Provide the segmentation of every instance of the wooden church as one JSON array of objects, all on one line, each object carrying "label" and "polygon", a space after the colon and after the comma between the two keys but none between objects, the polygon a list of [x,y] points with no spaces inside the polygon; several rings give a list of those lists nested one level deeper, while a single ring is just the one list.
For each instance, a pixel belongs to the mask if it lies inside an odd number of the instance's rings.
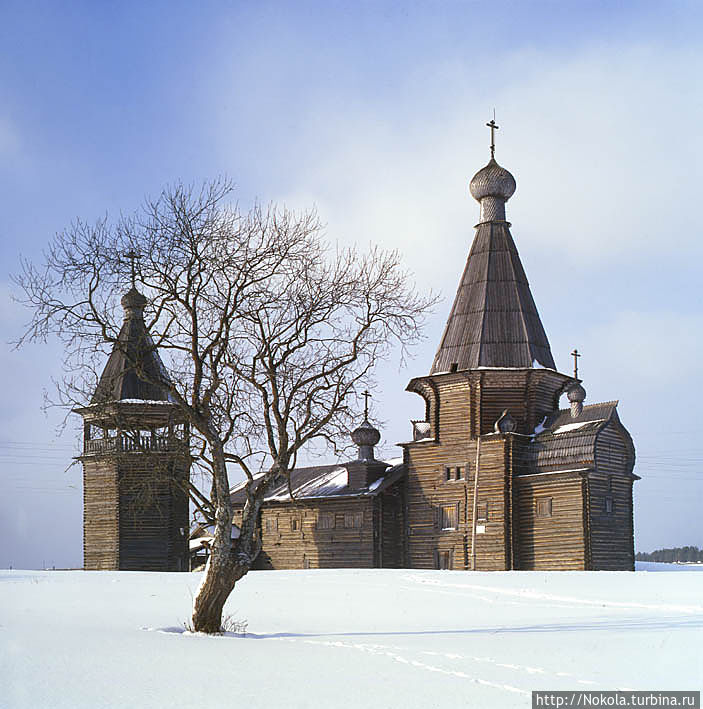
[{"label": "wooden church", "polygon": [[[490,160],[470,181],[470,193],[480,204],[479,222],[446,327],[429,374],[412,379],[406,388],[424,400],[425,419],[412,422],[412,440],[400,445],[403,456],[391,461],[378,461],[373,451],[381,436],[366,417],[351,436],[359,451],[355,459],[344,463],[296,469],[287,481],[268,491],[260,519],[262,551],[254,567],[264,569],[358,567],[481,570],[539,569],[630,570],[634,568],[633,506],[634,446],[617,413],[617,402],[584,405],[586,394],[575,367],[573,376],[558,372],[506,219],[505,204],[516,191],[515,178],[495,161],[493,139]],[[183,484],[189,469],[187,426],[162,390],[145,385],[128,365],[125,350],[147,346],[150,367],[167,377],[143,323],[144,298],[134,288],[124,297],[125,324],[90,406],[77,410],[85,419],[84,474],[85,568],[186,569],[187,500]],[[236,524],[240,521],[246,495],[242,486],[232,490]],[[561,395],[566,395],[570,408],[558,409]],[[146,478],[149,495],[139,488]]]},{"label": "wooden church", "polygon": [[[506,219],[505,204],[517,189],[514,176],[495,161],[493,139],[490,162],[471,179],[469,191],[481,206],[473,244],[429,375],[412,379],[407,388],[424,400],[425,419],[413,422],[412,440],[402,444],[402,459],[383,463],[374,459],[373,448],[381,436],[366,420],[351,436],[360,449],[357,460],[335,466],[299,469],[291,473],[292,501],[285,484],[271,491],[261,517],[262,549],[259,568],[352,567],[392,567],[465,570],[594,569],[630,570],[634,568],[633,489],[634,445],[617,414],[617,401],[584,406],[586,393],[578,377],[558,372]],[[240,515],[245,497],[241,489],[232,491]],[[559,400],[566,393],[570,408],[559,410]]]}]

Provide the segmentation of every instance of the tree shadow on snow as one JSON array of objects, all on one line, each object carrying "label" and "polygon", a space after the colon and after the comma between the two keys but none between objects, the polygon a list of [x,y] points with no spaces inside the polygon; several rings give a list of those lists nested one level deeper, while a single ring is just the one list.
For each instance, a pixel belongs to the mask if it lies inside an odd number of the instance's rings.
[{"label": "tree shadow on snow", "polygon": [[[518,633],[623,632],[673,631],[703,628],[703,619],[699,616],[677,616],[656,618],[646,617],[610,619],[606,618],[587,621],[569,621],[561,623],[457,629],[362,631],[315,633],[297,633],[293,632],[259,633],[247,632],[243,634],[228,632],[222,633],[221,637],[235,637],[240,639],[263,640],[293,638],[333,638],[351,637],[362,638],[405,636],[495,635]],[[206,634],[189,632],[183,627],[174,626],[163,628],[142,628],[165,633],[196,635]]]}]

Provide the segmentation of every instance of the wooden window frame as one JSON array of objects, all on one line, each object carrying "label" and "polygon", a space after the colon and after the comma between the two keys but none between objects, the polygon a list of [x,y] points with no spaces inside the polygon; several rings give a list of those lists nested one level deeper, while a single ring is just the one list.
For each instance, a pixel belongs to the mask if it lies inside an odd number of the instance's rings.
[{"label": "wooden window frame", "polygon": [[349,511],[344,513],[344,529],[361,529],[363,526],[363,511]]},{"label": "wooden window frame", "polygon": [[[316,529],[321,530],[331,530],[336,529],[336,517],[335,513],[320,513],[316,521]],[[322,520],[331,520],[331,524],[329,526],[326,524],[322,524]]]},{"label": "wooden window frame", "polygon": [[[439,507],[439,523],[440,531],[457,531],[459,522],[459,502],[455,503],[445,504]],[[453,517],[453,526],[445,526],[445,511],[449,512],[450,510]]]},{"label": "wooden window frame", "polygon": [[[535,517],[542,519],[553,518],[553,496],[541,496],[539,497],[535,497]],[[546,508],[541,507],[541,505],[546,505]]]},{"label": "wooden window frame", "polygon": [[607,495],[604,499],[604,513],[609,515],[614,513],[614,500],[612,495]]},{"label": "wooden window frame", "polygon": [[[435,570],[453,570],[453,549],[435,549]],[[443,557],[446,558],[446,566],[442,566],[441,560]]]},{"label": "wooden window frame", "polygon": [[290,521],[291,531],[294,532],[300,531],[302,527],[301,519],[298,517],[293,516]]},{"label": "wooden window frame", "polygon": [[477,501],[477,522],[488,522],[488,501]]},{"label": "wooden window frame", "polygon": [[265,531],[268,533],[278,533],[278,516],[269,515],[271,516],[266,516],[265,521]]}]

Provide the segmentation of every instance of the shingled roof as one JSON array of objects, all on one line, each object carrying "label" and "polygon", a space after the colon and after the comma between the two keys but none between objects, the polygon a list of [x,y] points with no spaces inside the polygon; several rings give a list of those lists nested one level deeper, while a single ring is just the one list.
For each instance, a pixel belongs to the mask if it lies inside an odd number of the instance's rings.
[{"label": "shingled roof", "polygon": [[529,474],[591,469],[594,465],[596,440],[599,432],[611,422],[615,422],[629,441],[629,435],[620,424],[616,409],[618,401],[614,401],[584,406],[580,414],[574,418],[569,409],[557,411],[540,425],[532,442],[527,448],[525,472]]},{"label": "shingled roof", "polygon": [[[122,304],[125,310],[125,319],[90,404],[101,404],[112,401],[140,399],[150,401],[170,401],[166,386],[170,380],[143,319],[143,310],[147,299],[133,287],[122,299]],[[138,368],[143,377],[137,375]],[[163,382],[163,387],[155,382]]]},{"label": "shingled roof", "polygon": [[[307,500],[329,498],[375,496],[400,479],[405,473],[405,467],[401,462],[387,469],[382,477],[368,487],[350,487],[347,468],[342,464],[323,465],[299,468],[290,471],[291,487],[295,500]],[[265,498],[265,502],[291,502],[287,481],[282,480],[273,486]],[[231,489],[231,500],[233,505],[240,506],[246,502],[245,481]],[[254,481],[255,487],[261,478]]]},{"label": "shingled roof", "polygon": [[476,233],[462,278],[430,374],[484,367],[509,367],[526,368],[538,366],[555,369],[555,365],[547,338],[530,291],[529,285],[505,217],[504,204],[516,188],[511,174],[492,161],[475,175],[471,182],[471,193],[481,204],[481,221],[476,227]]}]

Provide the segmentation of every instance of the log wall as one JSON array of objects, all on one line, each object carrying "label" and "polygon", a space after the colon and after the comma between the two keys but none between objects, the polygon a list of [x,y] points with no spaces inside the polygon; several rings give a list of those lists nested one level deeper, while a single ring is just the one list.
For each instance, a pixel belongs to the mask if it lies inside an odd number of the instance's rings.
[{"label": "log wall", "polygon": [[88,456],[83,459],[84,473],[84,568],[89,569],[182,571],[188,569],[188,499],[185,486],[188,476],[187,462],[159,453],[143,454],[135,452],[108,456]]},{"label": "log wall", "polygon": [[616,425],[610,424],[599,432],[596,442],[596,470],[589,476],[591,559],[593,569],[612,570],[634,570],[633,500],[632,495],[633,479],[630,473],[633,463],[629,446]]},{"label": "log wall", "polygon": [[[516,568],[524,570],[581,570],[587,568],[586,542],[587,529],[584,514],[584,489],[582,476],[577,473],[521,475],[514,479],[514,501],[518,523],[516,532]],[[539,505],[548,505],[551,513],[546,517],[539,514]]]},{"label": "log wall", "polygon": [[117,463],[99,462],[94,459],[83,461],[83,497],[84,505],[83,536],[84,570],[115,570],[119,568],[119,494]]},{"label": "log wall", "polygon": [[185,486],[188,474],[187,468],[164,456],[154,454],[145,456],[124,456],[119,465],[120,503],[120,560],[119,569],[124,570],[183,571],[188,570],[188,552],[187,548],[189,527],[188,512],[188,499]]},{"label": "log wall", "polygon": [[[473,430],[484,424],[474,413],[483,391],[463,373],[435,377],[439,412],[439,435],[437,440],[406,443],[407,480],[406,485],[406,565],[411,568],[436,568],[469,569],[473,563],[472,542],[474,521],[473,506],[477,440],[472,435]],[[486,513],[486,519],[476,519],[476,526],[484,528],[476,536],[475,564],[478,570],[497,570],[510,568],[509,531],[509,511],[506,506],[508,472],[506,466],[507,444],[503,435],[482,436],[477,501],[477,511]],[[445,528],[448,513],[455,522],[450,528]]]},{"label": "log wall", "polygon": [[[315,568],[374,568],[374,500],[367,497],[342,500],[325,500],[289,503],[268,503],[261,512],[262,551],[254,567],[273,569]],[[320,529],[322,516],[328,516],[333,520],[330,528]],[[241,509],[235,512],[235,523],[241,520]],[[354,518],[358,515],[360,526],[354,527]]]}]

